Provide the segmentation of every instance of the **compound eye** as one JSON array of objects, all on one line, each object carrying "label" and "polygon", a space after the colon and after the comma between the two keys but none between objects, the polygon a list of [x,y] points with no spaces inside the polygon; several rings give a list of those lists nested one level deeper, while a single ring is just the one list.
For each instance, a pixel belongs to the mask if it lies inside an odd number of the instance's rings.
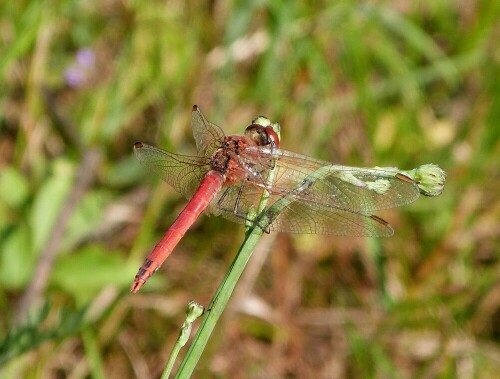
[{"label": "compound eye", "polygon": [[251,124],[253,125],[248,126],[245,131],[245,135],[251,139],[257,146],[265,146],[267,143],[267,135],[264,127],[260,125],[256,124]]},{"label": "compound eye", "polygon": [[256,124],[251,124],[253,125],[248,126],[245,131],[245,135],[251,139],[257,146],[268,146],[270,145],[274,147],[279,147],[279,138],[277,134],[276,134],[271,126],[264,127],[264,126]]},{"label": "compound eye", "polygon": [[266,145],[271,145],[274,147],[279,148],[279,144],[280,144],[279,138],[277,134],[273,129],[272,126],[267,126],[265,130],[267,137],[267,141]]}]

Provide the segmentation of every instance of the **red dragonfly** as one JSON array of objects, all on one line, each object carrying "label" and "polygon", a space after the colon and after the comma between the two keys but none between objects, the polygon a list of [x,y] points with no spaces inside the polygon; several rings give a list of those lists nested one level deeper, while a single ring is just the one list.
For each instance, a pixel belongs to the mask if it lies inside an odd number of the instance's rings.
[{"label": "red dragonfly", "polygon": [[[359,236],[391,236],[394,230],[386,221],[371,212],[399,206],[415,201],[421,193],[430,196],[439,195],[443,189],[444,173],[439,167],[430,164],[430,173],[417,174],[413,171],[402,171],[396,168],[357,168],[332,164],[299,154],[280,149],[278,136],[272,127],[279,127],[262,116],[254,120],[242,136],[226,136],[221,128],[207,120],[197,105],[193,106],[191,123],[197,149],[197,157],[171,153],[140,142],[135,143],[134,150],[139,161],[190,200],[139,270],[131,287],[132,292],[136,293],[158,269],[201,213],[206,209],[212,214],[220,215],[232,221],[244,224],[250,218],[249,213],[254,213],[264,190],[268,191],[269,196],[264,213],[270,211],[274,203],[282,202],[280,213],[272,215],[270,224],[261,226],[268,231]],[[274,177],[270,183],[267,177],[272,169]]]}]

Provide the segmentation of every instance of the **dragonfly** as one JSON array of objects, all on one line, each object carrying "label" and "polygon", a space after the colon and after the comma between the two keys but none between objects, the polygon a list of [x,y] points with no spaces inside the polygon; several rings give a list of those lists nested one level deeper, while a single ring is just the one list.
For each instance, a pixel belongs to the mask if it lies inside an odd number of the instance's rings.
[{"label": "dragonfly", "polygon": [[[387,221],[372,213],[379,210],[401,206],[415,201],[420,195],[437,196],[443,191],[445,172],[433,163],[410,171],[402,171],[395,167],[377,168],[359,168],[339,165],[281,149],[277,130],[279,125],[262,116],[252,121],[243,134],[226,136],[221,128],[207,120],[197,105],[192,108],[191,125],[198,155],[194,156],[171,153],[141,142],[134,143],[134,152],[139,161],[189,200],[185,207],[139,269],[130,290],[135,294],[159,268],[203,211],[240,223],[255,222],[267,232],[325,234],[350,236],[388,237],[395,233]],[[266,207],[260,212],[267,217],[254,218],[255,212],[265,190],[267,195]]]}]

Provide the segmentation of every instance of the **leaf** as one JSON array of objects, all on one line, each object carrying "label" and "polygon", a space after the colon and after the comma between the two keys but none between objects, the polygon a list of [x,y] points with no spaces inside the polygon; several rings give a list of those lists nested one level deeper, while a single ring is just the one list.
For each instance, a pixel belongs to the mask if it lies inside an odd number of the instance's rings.
[{"label": "leaf", "polygon": [[73,213],[66,229],[62,246],[62,250],[71,250],[76,243],[100,228],[103,220],[103,215],[105,207],[109,198],[108,194],[104,191],[93,191],[86,194],[82,200],[81,200]]},{"label": "leaf", "polygon": [[136,159],[133,154],[133,149],[134,148],[130,147],[130,154],[128,157],[121,160],[115,164],[106,168],[105,177],[107,183],[113,186],[128,186],[137,182],[140,178],[144,176],[144,168],[140,165]]},{"label": "leaf", "polygon": [[7,205],[13,208],[17,208],[25,202],[28,196],[29,192],[29,186],[27,181],[25,177],[16,169],[12,167],[7,167],[2,170],[2,175],[0,175],[0,196]]},{"label": "leaf", "polygon": [[47,241],[57,220],[62,205],[66,199],[71,187],[73,175],[73,167],[66,161],[59,160],[54,163],[54,172],[53,176],[47,179],[38,192],[35,198],[30,218],[30,223],[32,230],[33,248],[35,252],[40,251]]},{"label": "leaf", "polygon": [[7,236],[0,247],[0,282],[2,286],[8,289],[20,289],[26,284],[31,277],[36,261],[30,243],[28,227],[24,224],[20,224]]},{"label": "leaf", "polygon": [[95,296],[102,288],[110,285],[114,285],[123,288],[128,288],[137,270],[136,265],[125,260],[117,253],[106,250],[101,246],[87,246],[73,254],[62,257],[55,266],[51,280],[51,284],[62,288],[66,291],[74,296],[79,302],[86,302]]}]

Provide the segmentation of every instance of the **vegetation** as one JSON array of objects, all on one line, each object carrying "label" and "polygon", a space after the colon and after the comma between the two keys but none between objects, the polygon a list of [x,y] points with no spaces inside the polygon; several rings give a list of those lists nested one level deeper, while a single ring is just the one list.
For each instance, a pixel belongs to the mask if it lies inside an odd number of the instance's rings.
[{"label": "vegetation", "polygon": [[0,353],[1,378],[159,378],[183,324],[187,304],[193,299],[207,307],[244,238],[244,228],[219,218],[201,217],[164,265],[137,295],[128,291],[138,267],[187,201],[147,172],[133,159],[132,143],[142,141],[188,155],[195,151],[189,123],[193,103],[229,134],[240,134],[252,119],[261,114],[281,124],[282,148],[350,166],[397,166],[408,170],[427,163],[439,164],[448,173],[444,192],[439,198],[423,198],[408,207],[380,213],[395,227],[395,237],[383,239],[271,234],[260,241],[196,369],[194,377],[245,378],[495,378],[500,368],[500,238],[499,163],[500,137],[500,3],[496,1],[371,2],[339,1],[334,2],[238,1],[231,2],[137,1],[80,2],[76,1],[0,1]]}]

